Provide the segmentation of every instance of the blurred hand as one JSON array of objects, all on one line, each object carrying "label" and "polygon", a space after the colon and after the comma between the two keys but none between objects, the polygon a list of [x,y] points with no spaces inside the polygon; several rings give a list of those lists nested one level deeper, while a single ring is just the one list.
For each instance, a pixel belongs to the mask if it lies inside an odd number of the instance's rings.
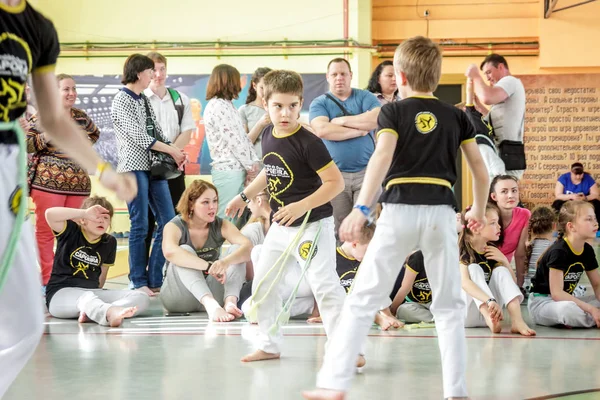
[{"label": "blurred hand", "polygon": [[246,207],[246,204],[240,195],[236,195],[228,204],[226,207],[225,212],[226,215],[231,218],[236,218],[242,215],[243,212]]},{"label": "blurred hand", "polygon": [[261,126],[265,127],[270,124],[271,124],[271,120],[269,114],[267,113],[265,113],[258,121],[257,123]]},{"label": "blurred hand", "polygon": [[277,222],[281,225],[285,226],[289,226],[300,217],[304,215],[308,210],[302,201],[292,203],[279,209],[273,216],[273,221]]},{"label": "blurred hand", "polygon": [[476,64],[470,64],[467,68],[466,73],[465,71],[465,76],[471,79],[474,79],[481,76],[479,72],[479,70]]},{"label": "blurred hand", "polygon": [[364,225],[367,220],[365,216],[361,211],[357,209],[353,209],[351,213],[344,219],[339,229],[339,234],[340,240],[352,242],[353,241],[358,241],[360,238],[361,232]]},{"label": "blurred hand", "polygon": [[221,260],[216,260],[212,265],[208,273],[212,276],[219,282],[224,285],[226,281],[226,270],[230,266]]},{"label": "blurred hand", "polygon": [[186,153],[181,149],[173,145],[170,145],[171,149],[170,155],[174,158],[175,161],[179,168],[186,160]]},{"label": "blurred hand", "polygon": [[473,232],[477,232],[485,226],[485,215],[483,211],[474,206],[465,214],[465,218],[467,222],[467,228]]},{"label": "blurred hand", "polygon": [[497,247],[493,246],[486,246],[485,249],[485,255],[487,259],[490,259],[498,262],[507,267],[510,267],[510,263],[506,257]]},{"label": "blurred hand", "polygon": [[105,217],[109,216],[109,211],[103,207],[99,205],[95,205],[85,210],[84,219],[92,222],[101,223],[104,221]]},{"label": "blurred hand", "polygon": [[107,167],[100,176],[99,180],[102,185],[108,189],[114,191],[119,199],[127,202],[131,202],[137,194],[137,182],[134,174],[129,173],[119,174],[111,167]]}]

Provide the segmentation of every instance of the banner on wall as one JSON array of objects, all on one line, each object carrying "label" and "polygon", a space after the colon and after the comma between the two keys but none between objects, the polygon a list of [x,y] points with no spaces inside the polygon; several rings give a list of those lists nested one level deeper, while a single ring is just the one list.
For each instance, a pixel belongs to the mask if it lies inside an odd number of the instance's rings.
[{"label": "banner on wall", "polygon": [[[92,76],[84,75],[82,76],[74,76],[77,86],[78,94],[75,107],[83,109],[90,117],[101,131],[100,138],[94,147],[101,157],[115,166],[117,162],[116,140],[110,114],[110,109],[114,95],[124,86],[120,83],[121,77],[117,75],[99,75]],[[211,171],[210,163],[212,162],[206,142],[202,115],[207,102],[205,98],[209,75],[177,75],[167,77],[166,85],[190,97],[190,104],[193,118],[196,123],[196,130],[192,134],[190,142],[185,148],[191,162],[186,167],[186,175],[209,175]],[[324,74],[303,74],[304,88],[304,101],[302,115],[308,114],[308,109],[312,100],[328,90],[328,86]],[[245,103],[251,82],[251,74],[242,74],[241,79],[242,90],[238,99],[232,101],[237,109]]]},{"label": "banner on wall", "polygon": [[571,75],[533,75],[519,76],[523,83],[526,91],[526,109],[524,138],[527,162],[527,169],[521,183],[521,200],[529,205],[550,205],[553,201],[556,182],[560,175],[570,171],[570,166],[575,162],[581,162],[586,172],[590,173],[596,180],[600,180],[600,74],[573,74]]}]

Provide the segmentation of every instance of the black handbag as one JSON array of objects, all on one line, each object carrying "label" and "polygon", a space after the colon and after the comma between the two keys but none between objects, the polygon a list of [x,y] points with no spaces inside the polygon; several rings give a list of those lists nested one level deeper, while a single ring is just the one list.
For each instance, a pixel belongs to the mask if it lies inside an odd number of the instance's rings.
[{"label": "black handbag", "polygon": [[[526,161],[524,141],[503,140],[498,146],[499,156],[505,164],[505,171],[526,170]],[[493,126],[493,122],[490,114],[489,119],[490,125]],[[523,133],[521,133],[521,137],[523,140]]]},{"label": "black handbag", "polygon": [[[169,180],[179,177],[182,173],[174,159],[168,154],[158,151],[150,150],[150,177],[155,180],[160,180],[164,179]],[[146,126],[147,134],[157,140],[167,144],[156,130],[155,122],[152,116],[149,103],[147,97],[143,95],[142,96],[146,112]]]},{"label": "black handbag", "polygon": [[526,165],[525,148],[524,143],[516,141],[505,140],[500,143],[499,148],[499,156],[503,161],[505,165],[505,169],[508,171],[517,170],[526,170]]}]

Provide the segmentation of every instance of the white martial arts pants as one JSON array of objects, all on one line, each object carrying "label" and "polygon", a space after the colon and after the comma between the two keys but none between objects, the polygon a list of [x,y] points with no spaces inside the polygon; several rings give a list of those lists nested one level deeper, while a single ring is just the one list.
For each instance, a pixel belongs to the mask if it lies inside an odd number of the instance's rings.
[{"label": "white martial arts pants", "polygon": [[[43,331],[44,312],[40,276],[37,266],[38,255],[35,243],[31,221],[26,220],[23,225],[15,257],[4,285],[0,290],[0,399],[3,396],[35,350]],[[17,189],[17,166],[18,146],[0,145],[0,158],[2,162],[0,173],[0,258],[4,253],[15,222],[15,217],[10,207]],[[26,196],[26,190],[20,194]]]},{"label": "white martial arts pants", "polygon": [[[468,267],[470,278],[475,284],[491,298],[495,298],[500,307],[504,307],[513,299],[518,298],[520,304],[523,299],[523,295],[514,281],[510,272],[506,267],[500,266],[493,269],[489,284],[486,283],[484,273],[480,266],[471,263]],[[465,315],[465,327],[469,328],[476,327],[486,327],[487,325],[484,318],[479,309],[483,303],[479,300],[472,297],[463,290],[463,295],[467,304]]]},{"label": "white martial arts pants", "polygon": [[148,295],[138,290],[116,290],[94,289],[87,289],[75,287],[69,287],[60,289],[56,292],[50,301],[49,306],[49,311],[51,315],[57,318],[71,319],[79,317],[80,312],[84,312],[91,320],[101,325],[106,326],[109,324],[106,317],[109,308],[113,306],[124,307],[137,307],[136,315],[145,311],[148,307],[150,301]]},{"label": "white martial arts pants", "polygon": [[[308,316],[313,312],[314,306],[314,296],[306,278],[301,281],[294,301],[291,306],[290,313],[291,318],[303,316]],[[297,267],[286,268],[280,284],[279,285],[280,296],[284,304],[285,304],[291,295],[293,290],[300,279],[301,273],[301,268],[299,264]],[[257,245],[252,249],[251,256],[253,265],[258,265],[263,245]],[[250,298],[243,303],[241,310],[246,314],[251,306]]]},{"label": "white martial arts pants", "polygon": [[[531,294],[529,295],[528,309],[532,319],[538,325],[546,326],[565,325],[570,327],[587,328],[596,327],[596,323],[590,314],[582,310],[575,302],[569,301],[554,301],[550,296]],[[595,307],[600,307],[600,302],[593,296],[588,296],[579,299]]]},{"label": "white martial arts pants", "polygon": [[[306,262],[305,258],[315,237],[319,224],[322,223],[322,230],[313,255],[313,260],[305,276],[316,299],[327,335],[330,337],[345,299],[345,292],[340,284],[336,271],[336,247],[333,216],[319,221],[307,224],[305,231],[291,255],[285,268],[303,268]],[[255,274],[252,287],[252,292],[255,300],[259,301],[264,298],[257,310],[258,323],[260,332],[258,348],[268,353],[281,353],[280,345],[284,336],[279,329],[275,334],[269,332],[282,308],[282,301],[280,287],[281,281],[269,292],[269,288],[275,279],[275,272],[266,277],[267,273],[292,241],[300,227],[285,227],[275,223],[270,227],[261,251],[259,261],[255,266]],[[264,279],[259,291],[258,284]],[[352,362],[356,363],[356,356]]]},{"label": "white martial arts pants", "polygon": [[442,362],[444,397],[456,397],[467,396],[465,377],[466,363],[466,343],[463,318],[465,303],[461,293],[461,280],[458,262],[456,215],[452,207],[445,205],[432,206],[396,204],[384,204],[377,228],[355,279],[352,290],[345,302],[339,321],[324,358],[324,362],[317,379],[317,387],[343,391],[348,391],[354,373],[357,356],[371,326],[375,315],[391,291],[402,264],[412,250],[422,249],[425,267],[432,291],[432,313],[435,319]]},{"label": "white martial arts pants", "polygon": [[504,163],[495,150],[489,146],[484,144],[479,144],[478,147],[482,156],[485,165],[488,171],[488,175],[490,178],[490,183],[494,177],[500,175],[506,175],[505,165]]},{"label": "white martial arts pants", "polygon": [[416,323],[425,322],[429,323],[434,321],[433,315],[430,309],[432,303],[421,303],[404,301],[398,308],[396,312],[396,317],[401,320],[405,321],[407,323]]}]

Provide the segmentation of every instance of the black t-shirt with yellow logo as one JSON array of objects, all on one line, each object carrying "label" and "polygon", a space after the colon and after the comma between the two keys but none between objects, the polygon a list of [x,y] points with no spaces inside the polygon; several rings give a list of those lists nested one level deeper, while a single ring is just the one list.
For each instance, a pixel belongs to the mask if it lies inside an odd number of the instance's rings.
[{"label": "black t-shirt with yellow logo", "polygon": [[578,284],[582,274],[586,271],[591,271],[598,268],[598,264],[593,247],[585,242],[583,252],[578,254],[573,251],[567,239],[559,239],[548,248],[543,254],[538,262],[535,276],[532,279],[532,287],[531,291],[534,293],[550,295],[550,286],[549,279],[550,269],[557,269],[563,272],[563,290],[571,295]]},{"label": "black t-shirt with yellow logo", "polygon": [[339,246],[336,252],[336,271],[339,277],[341,286],[345,289],[346,293],[349,293],[358,269],[360,264],[358,260],[345,254]]},{"label": "black t-shirt with yellow logo", "polygon": [[87,289],[98,289],[101,272],[101,266],[113,266],[115,261],[117,246],[116,240],[113,236],[106,234],[94,241],[88,241],[80,226],[69,219],[62,232],[54,232],[57,239],[57,244],[52,273],[46,289],[46,299],[48,306],[53,295],[61,289],[68,287],[75,287]]},{"label": "black t-shirt with yellow logo", "polygon": [[429,303],[432,301],[430,284],[429,284],[424,265],[424,259],[421,251],[417,251],[410,255],[404,267],[413,270],[417,275],[410,291],[407,295],[407,299],[413,302],[422,303]]},{"label": "black t-shirt with yellow logo", "polygon": [[27,104],[25,92],[25,84],[29,73],[34,72],[42,73],[47,70],[52,72],[60,51],[58,38],[52,22],[33,9],[27,2],[23,0],[19,5],[12,7],[0,3],[0,122],[7,122],[16,120],[25,112]]},{"label": "black t-shirt with yellow logo", "polygon": [[483,271],[485,279],[486,284],[490,285],[489,284],[492,275],[492,271],[493,267],[489,264],[492,263],[495,267],[498,263],[493,260],[488,260],[485,256],[485,254],[480,253],[474,250],[473,252],[475,257],[475,261],[474,264],[477,264]]},{"label": "black t-shirt with yellow logo", "polygon": [[[334,165],[333,161],[322,140],[301,126],[294,132],[289,134],[277,134],[272,124],[262,132],[262,146],[264,167],[267,177],[271,209],[275,212],[280,208],[308,197],[319,189],[322,183],[318,173]],[[333,215],[333,209],[329,202],[313,209],[309,218],[309,222],[314,222]],[[297,226],[301,225],[305,216],[303,215],[296,220],[291,226]]]},{"label": "black t-shirt with yellow logo", "polygon": [[445,103],[434,97],[410,97],[397,102],[387,104],[382,107],[378,119],[378,136],[385,132],[395,134],[398,138],[391,165],[384,181],[386,189],[381,198],[381,202],[410,204],[449,205],[456,207],[456,201],[452,190],[457,178],[457,153],[462,143],[475,140],[475,132],[465,113],[453,106]]}]

